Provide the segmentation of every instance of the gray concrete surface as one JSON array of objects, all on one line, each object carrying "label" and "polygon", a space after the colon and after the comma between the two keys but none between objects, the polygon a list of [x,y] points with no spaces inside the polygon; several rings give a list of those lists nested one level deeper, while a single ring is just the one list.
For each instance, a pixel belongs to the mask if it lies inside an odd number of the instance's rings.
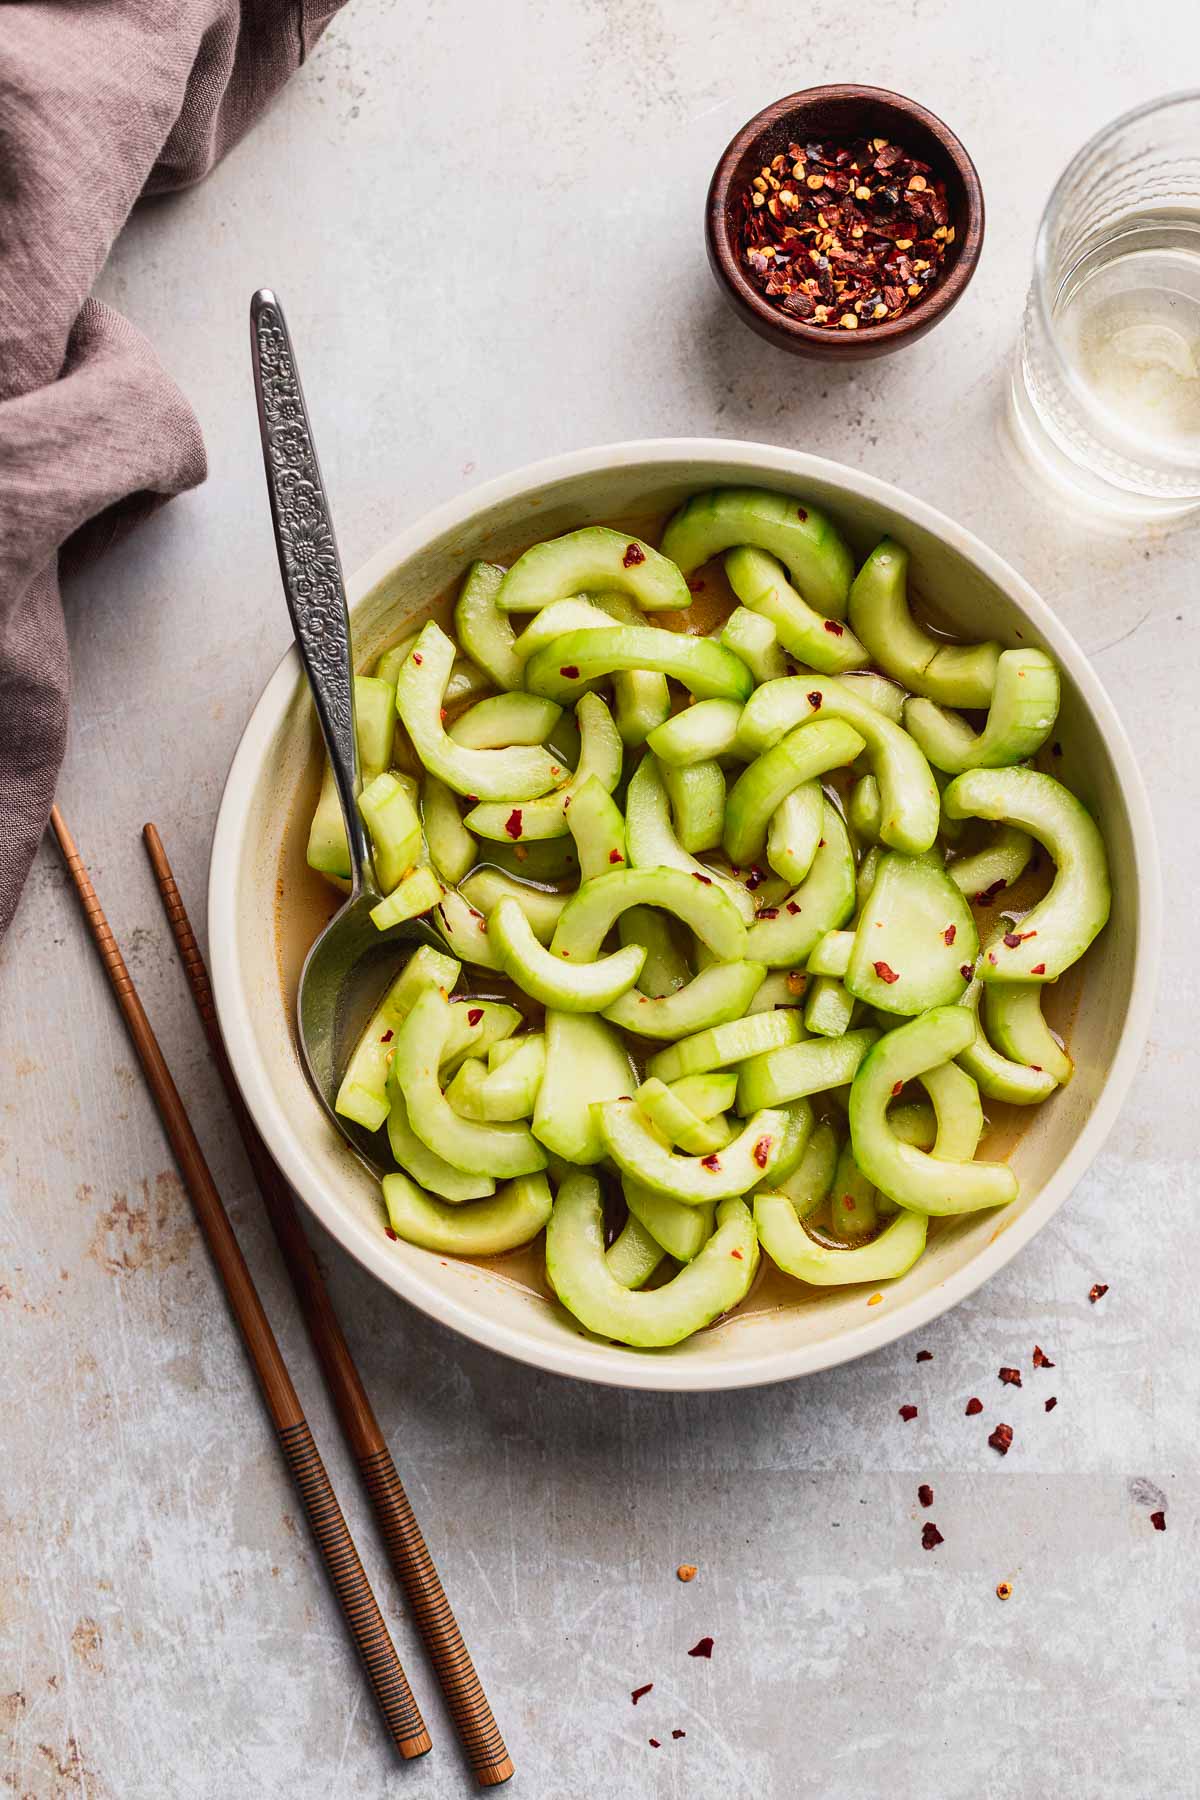
[{"label": "gray concrete surface", "polygon": [[[1112,114],[1184,80],[1196,48],[1195,12],[1181,3],[787,6],[780,0],[566,0],[566,4],[354,1],[272,114],[200,191],[145,209],[119,244],[101,288],[148,332],[198,407],[212,476],[70,591],[75,723],[61,793],[223,1185],[437,1740],[420,1766],[393,1765],[321,1580],[165,1147],[54,857],[44,851],[0,960],[0,1791],[47,1800],[255,1800],[377,1794],[444,1800],[471,1785],[364,1514],[200,1043],[137,841],[143,818],[157,818],[198,913],[220,785],[248,707],[288,641],[262,494],[246,355],[246,296],[268,280],[288,301],[350,567],[432,502],[543,453],[623,436],[714,432],[813,448],[897,481],[969,523],[1030,576],[1092,653],[1145,759],[1167,861],[1169,959],[1151,1048],[1118,1130],[1069,1205],[1016,1264],[922,1338],[807,1382],[723,1399],[624,1396],[540,1377],[461,1343],[384,1292],[323,1240],[332,1287],[532,1800],[782,1800],[817,1797],[1178,1796],[1198,1794],[1196,1551],[1200,1318],[1193,1182],[1197,1144],[1195,707],[1200,647],[1195,532],[1100,536],[1024,485],[1002,456],[995,425],[1042,198],[1069,153]],[[733,130],[766,99],[813,81],[877,80],[918,95],[957,126],[978,160],[990,207],[987,248],[974,288],[951,320],[903,359],[831,374],[794,367],[724,312],[704,266],[699,220],[709,169]],[[982,1425],[999,1414],[1017,1430],[1007,1461],[988,1449]],[[1021,1392],[997,1388],[1000,1363],[1025,1368]],[[1031,1376],[1035,1339],[1058,1366]],[[920,1548],[925,1516],[946,1541]],[[711,1662],[685,1654],[711,1632]]]}]

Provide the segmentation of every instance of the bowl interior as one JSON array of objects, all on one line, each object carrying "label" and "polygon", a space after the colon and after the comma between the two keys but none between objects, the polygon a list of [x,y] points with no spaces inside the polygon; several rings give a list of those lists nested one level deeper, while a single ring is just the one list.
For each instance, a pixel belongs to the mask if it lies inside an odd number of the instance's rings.
[{"label": "bowl interior", "polygon": [[253,714],[229,777],[215,839],[210,894],[210,930],[219,1013],[233,1063],[259,1128],[295,1187],[335,1236],[388,1284],[445,1322],[522,1360],[603,1381],[655,1388],[705,1388],[776,1379],[845,1359],[924,1322],[967,1293],[1045,1222],[1095,1152],[1120,1100],[1145,1033],[1144,1007],[1130,1008],[1152,957],[1153,850],[1144,797],[1122,730],[1077,647],[1017,575],[950,522],[886,485],[823,461],[763,447],[705,443],[624,447],[560,460],[553,473],[514,478],[445,510],[397,541],[350,584],[357,661],[362,666],[453,590],[471,557],[508,562],[531,542],[595,521],[633,528],[706,486],[752,482],[794,493],[830,511],[861,557],[887,532],[911,549],[914,588],[963,636],[1045,646],[1063,667],[1060,773],[1102,822],[1114,873],[1112,923],[1090,951],[1068,1032],[1077,1072],[1071,1084],[1029,1115],[1010,1149],[1022,1192],[1011,1209],[947,1220],[914,1270],[876,1299],[863,1287],[811,1291],[776,1275],[753,1305],[669,1352],[636,1351],[593,1340],[537,1286],[538,1256],[481,1264],[456,1262],[386,1238],[379,1190],[327,1124],[306,1082],[294,1037],[294,996],[300,961],[325,906],[303,861],[307,819],[321,768],[316,722],[294,651],[284,660]]}]

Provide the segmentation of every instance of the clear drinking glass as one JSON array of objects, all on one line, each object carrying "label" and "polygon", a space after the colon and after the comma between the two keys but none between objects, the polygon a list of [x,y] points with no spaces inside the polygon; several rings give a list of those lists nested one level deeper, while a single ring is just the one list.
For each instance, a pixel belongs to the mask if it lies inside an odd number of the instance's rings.
[{"label": "clear drinking glass", "polygon": [[1011,394],[1011,417],[1019,442],[1044,470],[1111,515],[1151,519],[1180,515],[1200,505],[1200,92],[1186,92],[1151,102],[1115,121],[1083,147],[1059,178],[1042,217]]}]

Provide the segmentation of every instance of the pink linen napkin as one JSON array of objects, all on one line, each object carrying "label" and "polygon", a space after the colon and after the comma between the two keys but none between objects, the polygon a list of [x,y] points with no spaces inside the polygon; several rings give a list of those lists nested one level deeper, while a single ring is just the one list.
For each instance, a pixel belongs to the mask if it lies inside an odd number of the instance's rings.
[{"label": "pink linen napkin", "polygon": [[0,935],[9,924],[52,802],[66,737],[70,667],[58,587],[58,566],[92,557],[167,499],[205,479],[204,444],[189,405],[138,329],[88,294],[115,238],[140,195],[168,193],[201,179],[242,135],[308,52],[342,0],[40,0],[0,0]]}]

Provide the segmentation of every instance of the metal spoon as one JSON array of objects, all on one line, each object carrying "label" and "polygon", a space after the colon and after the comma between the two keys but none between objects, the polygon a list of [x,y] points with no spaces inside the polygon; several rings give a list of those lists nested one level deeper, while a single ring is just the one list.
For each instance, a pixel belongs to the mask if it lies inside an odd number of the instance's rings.
[{"label": "metal spoon", "polygon": [[330,761],[346,830],[351,871],[351,894],[311,946],[301,972],[297,1008],[299,1041],[308,1076],[332,1123],[373,1174],[386,1173],[368,1133],[335,1113],[334,1104],[348,1052],[389,982],[419,942],[445,948],[435,931],[416,919],[381,934],[369,917],[381,897],[357,800],[360,784],[355,725],[354,686],[347,601],[331,516],[291,342],[281,306],[270,289],[254,293],[251,303],[252,362],[266,477],[284,593]]}]

